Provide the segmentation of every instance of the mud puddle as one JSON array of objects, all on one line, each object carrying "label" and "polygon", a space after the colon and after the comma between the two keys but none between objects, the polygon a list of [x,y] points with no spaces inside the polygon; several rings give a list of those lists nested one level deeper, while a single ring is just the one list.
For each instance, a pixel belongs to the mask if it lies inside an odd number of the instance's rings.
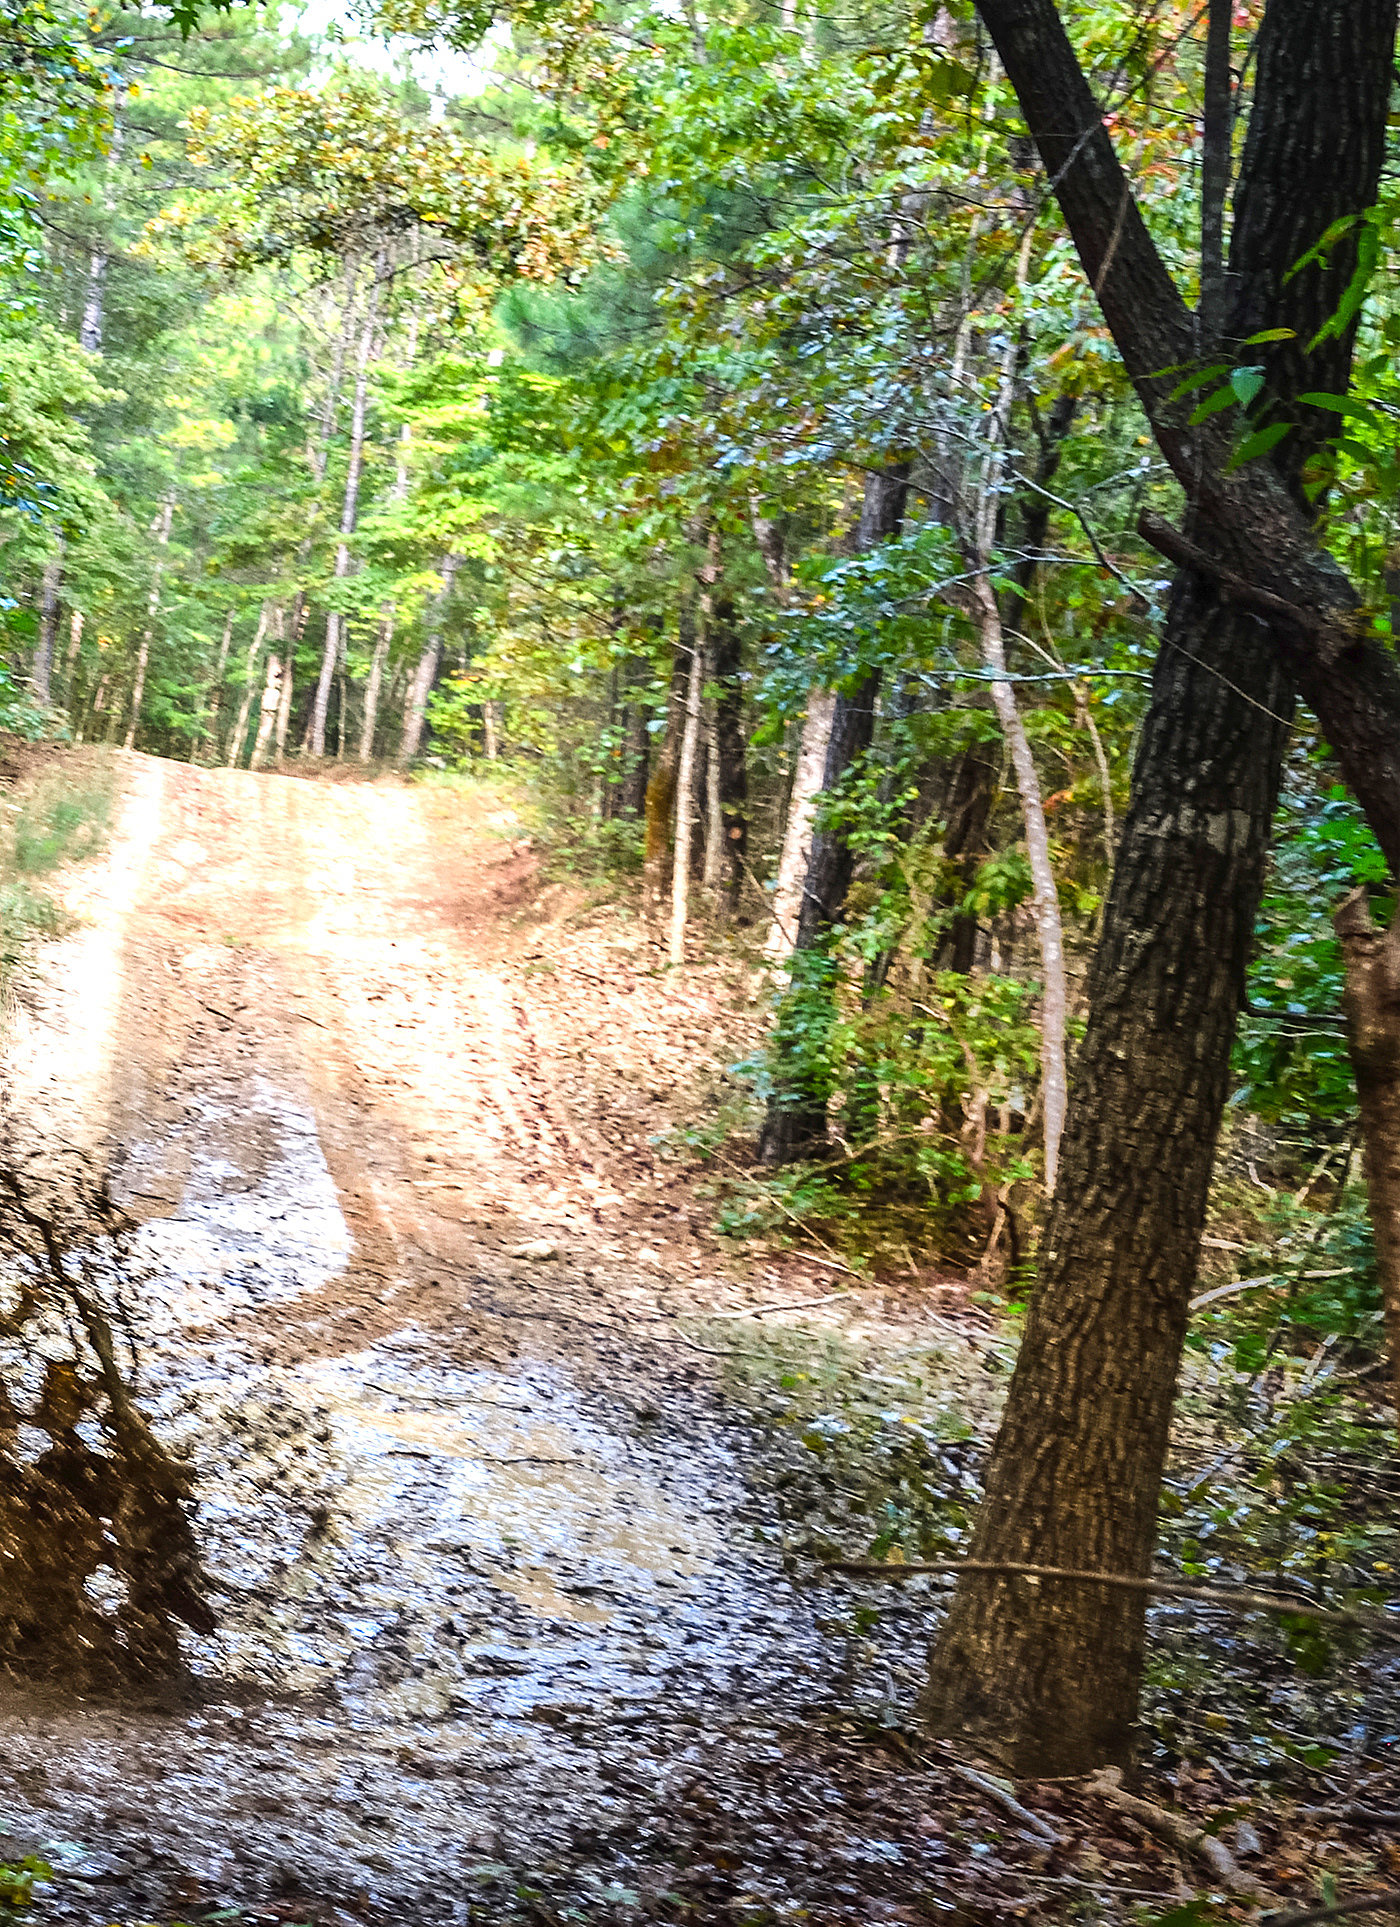
[{"label": "mud puddle", "polygon": [[[306,1095],[256,1071],[237,1110],[210,1096],[181,1109],[187,1176],[180,1204],[141,1233],[148,1270],[127,1309],[147,1351],[139,1389],[159,1432],[192,1460],[219,1631],[188,1647],[202,1705],[166,1713],[98,1705],[10,1706],[5,1749],[25,1795],[7,1808],[12,1836],[49,1854],[61,1875],[43,1905],[55,1919],[235,1906],[277,1892],[363,1914],[465,1919],[483,1877],[609,1836],[641,1804],[665,1803],[670,1778],[695,1770],[683,1741],[735,1700],[783,1702],[819,1647],[778,1571],[753,1572],[729,1542],[742,1487],[730,1455],[695,1413],[682,1450],[644,1387],[585,1385],[559,1356],[522,1354],[509,1370],[443,1362],[440,1335],[409,1324],[358,1351],[268,1366],[256,1354],[261,1335],[296,1317],[350,1263],[351,1245]],[[170,1169],[170,1144],[153,1139],[130,1147],[125,1182]]]}]

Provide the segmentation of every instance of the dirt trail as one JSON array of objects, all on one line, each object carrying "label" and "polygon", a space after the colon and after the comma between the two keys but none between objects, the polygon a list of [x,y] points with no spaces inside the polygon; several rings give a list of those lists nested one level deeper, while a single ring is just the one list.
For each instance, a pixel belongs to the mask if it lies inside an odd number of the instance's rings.
[{"label": "dirt trail", "polygon": [[[6,1075],[21,1128],[41,1144],[76,1143],[107,1167],[118,1196],[143,1218],[150,1273],[130,1307],[147,1349],[141,1393],[162,1429],[193,1456],[221,1628],[191,1648],[202,1701],[172,1709],[122,1708],[5,1688],[6,1820],[15,1843],[44,1844],[66,1870],[43,1904],[46,1918],[103,1921],[259,1904],[266,1918],[513,1919],[514,1868],[595,1860],[701,1786],[717,1720],[761,1749],[822,1690],[839,1657],[747,1526],[732,1444],[702,1389],[712,1364],[689,1348],[671,1313],[751,1293],[720,1278],[672,1199],[649,1205],[628,1107],[644,1122],[667,1068],[641,1037],[648,1073],[635,1078],[606,999],[595,1019],[617,1100],[560,1105],[578,1038],[534,1036],[504,917],[535,896],[534,865],[504,807],[470,825],[401,784],[319,784],[127,758],[124,802],[111,856],[78,882],[78,932],[51,947],[15,1021]],[[530,1264],[510,1248],[544,1238],[561,1261]],[[633,998],[637,1031],[662,1030],[660,1009]]]}]

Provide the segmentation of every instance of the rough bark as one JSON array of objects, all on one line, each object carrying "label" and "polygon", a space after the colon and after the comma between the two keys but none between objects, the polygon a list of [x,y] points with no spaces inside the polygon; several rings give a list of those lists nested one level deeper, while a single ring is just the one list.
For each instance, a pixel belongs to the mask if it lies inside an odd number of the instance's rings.
[{"label": "rough bark", "polygon": [[1381,933],[1372,923],[1366,889],[1357,889],[1339,907],[1334,917],[1345,963],[1344,1007],[1347,1020],[1349,1052],[1358,1094],[1368,1198],[1390,1353],[1394,1402],[1400,1415],[1400,915]]},{"label": "rough bark", "polygon": [[687,925],[692,843],[696,817],[696,767],[701,727],[705,653],[702,640],[697,636],[693,644],[687,682],[685,717],[677,766],[675,833],[668,953],[671,965],[678,966],[685,962],[685,934]]},{"label": "rough bark", "polygon": [[[997,783],[997,764],[994,746],[978,742],[961,752],[953,765],[943,805],[944,829],[942,847],[949,885],[948,893],[962,903],[972,886],[980,860],[986,852],[987,832]],[[979,927],[976,915],[961,911],[953,917],[940,952],[940,965],[965,975],[974,968]]]},{"label": "rough bark", "polygon": [[[1153,1557],[1162,1465],[1228,1068],[1292,702],[1291,671],[1307,661],[1304,630],[1285,631],[1223,595],[1214,577],[1183,573],[1175,585],[1090,989],[1091,1020],[1078,1056],[1058,1189],[1044,1238],[1039,1277],[970,1552],[972,1558],[1144,1575]],[[1298,424],[1274,460],[1227,477],[1217,438],[1189,430],[1167,401],[1165,368],[1192,355],[1192,321],[1153,247],[1055,10],[1046,0],[979,0],[1099,299],[1166,454],[1195,502],[1192,526],[1239,552],[1264,583],[1350,607],[1341,573],[1318,562],[1300,502],[1299,469],[1324,429],[1289,402],[1303,388],[1346,389],[1352,343],[1344,336],[1303,352],[1349,279],[1354,259],[1343,246],[1323,268],[1285,277],[1330,221],[1373,203],[1383,146],[1394,23],[1393,0],[1270,0],[1258,37],[1256,94],[1235,201],[1232,336],[1270,324],[1298,330],[1267,368],[1268,387]],[[1129,1759],[1146,1634],[1140,1595],[1109,1599],[1073,1582],[969,1575],[960,1585],[932,1660],[923,1710],[936,1731],[966,1733],[1022,1773],[1069,1774]],[[1372,656],[1348,668],[1352,722],[1400,716],[1386,705],[1387,673]],[[1400,831],[1400,793],[1377,783],[1384,821]]]}]

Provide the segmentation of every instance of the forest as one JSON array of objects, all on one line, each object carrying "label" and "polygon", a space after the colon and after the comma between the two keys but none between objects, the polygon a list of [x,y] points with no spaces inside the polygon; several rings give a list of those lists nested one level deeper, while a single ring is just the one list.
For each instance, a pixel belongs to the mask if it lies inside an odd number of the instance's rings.
[{"label": "forest", "polygon": [[[225,0],[4,0],[0,13],[0,962],[5,999],[0,1150],[0,1922],[810,1921],[1308,1922],[1400,1912],[1400,666],[1400,207],[1395,0]],[[575,1467],[478,1492],[461,1467]],[[338,1799],[352,1831],[307,1846]]]}]

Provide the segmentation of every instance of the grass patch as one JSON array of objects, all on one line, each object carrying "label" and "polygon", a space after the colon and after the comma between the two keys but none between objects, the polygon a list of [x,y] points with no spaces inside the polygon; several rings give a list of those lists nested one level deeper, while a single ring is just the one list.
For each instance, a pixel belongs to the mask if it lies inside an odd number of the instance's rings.
[{"label": "grass patch", "polygon": [[105,845],[116,791],[115,775],[108,763],[86,756],[79,762],[68,761],[48,770],[26,788],[19,800],[7,806],[11,821],[0,836],[0,983],[7,987],[35,940],[60,934],[65,924],[61,905],[40,883],[66,864],[91,858]]}]

